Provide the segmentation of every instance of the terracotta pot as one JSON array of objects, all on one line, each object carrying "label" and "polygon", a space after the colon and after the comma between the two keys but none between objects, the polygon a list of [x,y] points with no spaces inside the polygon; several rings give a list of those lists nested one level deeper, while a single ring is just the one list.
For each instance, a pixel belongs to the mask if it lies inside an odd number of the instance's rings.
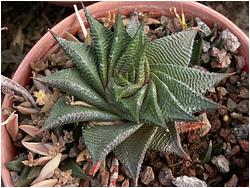
[{"label": "terracotta pot", "polygon": [[[217,23],[221,29],[227,28],[236,35],[241,43],[239,50],[239,54],[243,55],[247,63],[245,70],[249,69],[248,68],[249,52],[249,40],[247,36],[234,24],[222,15],[215,11],[201,4],[194,2],[182,2],[183,7],[186,17],[195,16],[200,17],[204,21],[210,26],[214,23]],[[165,15],[170,16],[169,7],[175,6],[178,12],[180,11],[181,3],[179,2],[128,2],[101,2],[90,5],[87,9],[96,17],[104,17],[107,11],[115,11],[120,7],[120,13],[126,15],[130,14],[136,7],[139,11],[146,12],[150,12],[152,16],[156,17],[161,15]],[[30,80],[31,71],[30,68],[29,63],[37,60],[46,58],[56,44],[56,42],[51,35],[48,33],[42,37],[30,51],[26,56],[22,62],[14,75],[13,79],[23,85],[27,84]],[[2,130],[1,135],[2,136],[1,143],[1,169],[3,182],[6,187],[14,186],[10,176],[10,172],[5,168],[5,163],[13,159],[15,152],[15,148],[12,143],[8,134],[4,126],[0,129]],[[79,31],[80,27],[76,18],[75,13],[62,21],[54,27],[52,29],[54,32],[62,37],[64,36],[64,31],[67,30],[73,34],[75,34]],[[3,107],[8,107],[10,104],[6,97],[3,102]],[[83,11],[81,11],[80,14],[85,19],[83,15]],[[2,117],[3,120],[6,117]]]}]

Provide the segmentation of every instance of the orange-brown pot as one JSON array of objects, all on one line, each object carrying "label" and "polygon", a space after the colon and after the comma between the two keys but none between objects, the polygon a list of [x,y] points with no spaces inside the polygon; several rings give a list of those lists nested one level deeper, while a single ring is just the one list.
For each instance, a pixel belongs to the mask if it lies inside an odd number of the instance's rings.
[{"label": "orange-brown pot", "polygon": [[[180,11],[181,3],[179,2],[144,2],[140,1],[136,2],[123,2],[116,1],[112,2],[101,2],[93,4],[86,8],[97,18],[100,17],[104,17],[108,11],[115,11],[120,7],[120,13],[126,15],[130,14],[136,8],[140,11],[144,12],[148,12],[152,15],[156,17],[161,15],[165,15],[170,16],[169,8],[175,6],[178,12]],[[184,12],[187,17],[194,16],[199,17],[209,25],[211,26],[215,23],[217,23],[221,29],[227,28],[235,35],[236,35],[241,43],[239,50],[239,54],[244,56],[248,66],[244,68],[248,70],[249,50],[249,40],[247,36],[234,24],[229,20],[222,15],[215,11],[203,5],[196,2],[182,2]],[[53,46],[55,46],[56,42],[51,35],[48,33],[42,37],[30,51],[26,56],[20,65],[12,79],[23,85],[27,84],[30,80],[31,71],[29,64],[39,59],[43,59],[47,57],[47,55],[53,51]],[[16,151],[8,134],[4,125],[1,129],[1,168],[2,178],[3,182],[6,187],[14,186],[10,174],[9,170],[6,168],[5,164],[11,160],[12,160],[16,152]],[[51,29],[56,33],[63,38],[65,29],[75,35],[80,29],[76,16],[73,14],[66,18],[54,27]],[[3,107],[7,107],[10,105],[10,101],[5,98],[3,102]],[[81,11],[80,13],[84,21],[83,11]],[[5,117],[2,117],[2,121]]]}]

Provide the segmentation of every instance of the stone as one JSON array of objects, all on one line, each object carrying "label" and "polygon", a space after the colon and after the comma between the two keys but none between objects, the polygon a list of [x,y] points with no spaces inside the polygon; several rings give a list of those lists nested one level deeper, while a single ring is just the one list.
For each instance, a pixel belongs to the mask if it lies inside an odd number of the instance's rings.
[{"label": "stone", "polygon": [[249,142],[246,140],[240,140],[239,143],[241,147],[244,152],[249,152]]},{"label": "stone", "polygon": [[205,64],[209,63],[210,59],[210,55],[207,51],[207,53],[203,53],[201,57],[202,60],[204,64]]},{"label": "stone", "polygon": [[224,185],[224,187],[236,187],[238,182],[238,178],[234,173],[229,180],[230,181],[227,181]]},{"label": "stone", "polygon": [[217,87],[216,89],[218,93],[219,98],[220,98],[224,97],[227,93],[227,90],[223,87],[219,87],[221,86]]},{"label": "stone", "polygon": [[249,97],[249,92],[247,88],[243,87],[242,87],[238,96],[239,97],[244,99],[248,99]]},{"label": "stone", "polygon": [[249,101],[248,100],[244,100],[240,102],[237,106],[237,110],[241,113],[248,113],[249,107]]},{"label": "stone", "polygon": [[163,185],[166,186],[170,186],[172,185],[172,181],[174,177],[173,176],[171,169],[167,169],[169,168],[162,170],[161,170],[158,175],[159,182]]},{"label": "stone", "polygon": [[233,165],[235,165],[240,169],[241,169],[245,168],[246,164],[246,161],[242,158],[237,158],[233,160]]},{"label": "stone", "polygon": [[224,45],[225,49],[229,50],[231,52],[236,52],[236,51],[239,47],[240,46],[240,42],[239,42],[237,37],[227,29],[223,30],[223,31],[221,36],[224,41]]},{"label": "stone", "polygon": [[232,112],[230,115],[231,117],[235,119],[242,120],[243,119],[243,115],[240,113]]},{"label": "stone", "polygon": [[203,52],[208,52],[208,51],[211,47],[210,42],[208,42],[204,40],[203,39],[203,44],[202,42],[203,46],[202,46]]},{"label": "stone", "polygon": [[226,139],[226,141],[227,141],[233,144],[236,144],[237,141],[235,136],[231,133]]},{"label": "stone", "polygon": [[147,185],[155,179],[154,171],[153,171],[152,167],[148,166],[144,167],[146,168],[143,168],[140,174],[140,178],[142,183],[146,185]]},{"label": "stone", "polygon": [[228,129],[222,128],[219,133],[220,136],[225,139],[230,135],[230,130]]},{"label": "stone", "polygon": [[235,145],[232,149],[230,155],[231,156],[233,156],[239,153],[240,151],[240,146],[239,145]]},{"label": "stone", "polygon": [[190,177],[183,175],[185,176],[176,177],[178,178],[173,179],[172,183],[176,186],[179,187],[207,187],[207,186],[206,182],[199,179],[195,177]]},{"label": "stone", "polygon": [[239,71],[239,73],[241,69],[245,67],[246,63],[246,62],[243,56],[235,56],[236,62],[237,60],[236,67],[238,73],[238,69]]},{"label": "stone", "polygon": [[237,104],[229,97],[227,101],[227,107],[230,112],[232,112],[237,106]]},{"label": "stone", "polygon": [[239,79],[239,76],[237,75],[232,75],[234,76],[230,76],[229,80],[231,84],[236,84]]},{"label": "stone", "polygon": [[217,168],[219,172],[224,173],[228,173],[230,169],[229,168],[230,164],[228,160],[222,155],[218,155],[220,156],[214,156],[211,160],[212,164],[214,164]]},{"label": "stone", "polygon": [[239,125],[236,127],[231,129],[232,133],[235,135],[238,140],[245,139],[247,139],[249,136],[249,124],[247,123],[245,124]]}]

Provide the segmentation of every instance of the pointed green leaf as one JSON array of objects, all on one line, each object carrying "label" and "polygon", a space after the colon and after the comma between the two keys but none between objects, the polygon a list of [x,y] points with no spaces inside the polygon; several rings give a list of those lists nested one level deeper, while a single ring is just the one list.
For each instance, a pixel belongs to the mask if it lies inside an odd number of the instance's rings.
[{"label": "pointed green leaf", "polygon": [[72,176],[82,179],[86,179],[87,177],[83,170],[81,168],[75,161],[71,159],[67,159],[63,164],[64,165],[61,165],[60,169],[65,170],[72,170]]},{"label": "pointed green leaf", "polygon": [[83,135],[85,143],[87,147],[91,154],[92,158],[94,162],[104,160],[107,154],[113,150],[113,149],[127,138],[142,126],[142,124],[125,123],[121,124],[113,125],[101,125],[94,127],[89,127],[83,128]]},{"label": "pointed green leaf", "polygon": [[144,43],[143,34],[143,28],[141,25],[140,27],[132,40],[128,45],[125,51],[119,60],[115,68],[116,69],[117,69],[120,74],[130,73],[130,72],[132,69],[132,67],[137,67],[137,64],[144,64],[139,62],[144,60],[143,55],[144,57],[144,51],[146,47],[146,43]]},{"label": "pointed green leaf", "polygon": [[118,158],[122,163],[122,164],[126,166],[134,181],[136,187],[138,178],[141,169],[141,165],[143,161],[146,151],[151,143],[155,133],[157,129],[155,127],[147,125],[144,125],[114,149],[114,152]]},{"label": "pointed green leaf", "polygon": [[174,65],[166,64],[157,64],[159,65],[154,65],[151,67],[154,71],[158,71],[163,72],[173,78],[180,81],[181,82],[189,87],[194,91],[200,94],[201,94],[205,93],[208,88],[214,85],[225,78],[230,76],[232,75],[231,73],[227,74],[215,73],[206,72],[201,70],[196,69],[187,67],[183,68],[183,66]]},{"label": "pointed green leaf", "polygon": [[55,72],[49,76],[37,78],[36,79],[53,87],[60,89],[60,90],[65,92],[78,98],[94,106],[104,110],[109,110],[109,107],[105,100],[94,91],[86,82],[82,77],[80,72],[76,69],[72,68],[73,69],[67,69]]},{"label": "pointed green leaf", "polygon": [[131,40],[123,25],[122,20],[120,15],[117,15],[116,17],[116,21],[114,31],[115,29],[114,36],[110,53],[110,61],[109,72],[109,76],[110,78],[113,74],[114,68],[117,62],[121,56],[124,52],[128,44]]},{"label": "pointed green leaf", "polygon": [[183,120],[196,120],[196,118],[184,110],[184,108],[179,102],[166,84],[159,79],[156,75],[152,73],[152,78],[156,86],[158,93],[158,103],[161,110],[164,118],[166,121]]},{"label": "pointed green leaf", "polygon": [[104,25],[100,23],[95,19],[94,19],[90,13],[84,7],[85,15],[89,24],[91,33],[93,37],[93,44],[95,51],[96,54],[98,58],[98,68],[100,77],[104,86],[106,86],[107,82],[108,67],[109,61],[109,53],[111,48],[113,37],[113,33],[108,29],[103,26]]},{"label": "pointed green leaf", "polygon": [[179,65],[188,67],[191,58],[192,52],[192,48],[195,36],[196,36],[197,30],[187,30],[158,39],[153,42],[150,43],[148,48],[147,49],[147,55],[150,65],[163,64],[167,63],[168,64]]},{"label": "pointed green leaf", "polygon": [[140,114],[140,119],[144,121],[143,122],[151,124],[152,123],[161,126],[165,127],[165,123],[162,112],[158,104],[157,99],[157,93],[155,85],[152,81],[150,81],[148,87],[146,96],[143,102],[143,103]]},{"label": "pointed green leaf", "polygon": [[203,38],[201,35],[198,40],[194,43],[192,55],[190,62],[190,65],[200,65],[201,58],[203,45]]},{"label": "pointed green leaf", "polygon": [[49,116],[45,122],[44,127],[46,129],[50,128],[59,127],[65,124],[80,122],[89,121],[111,121],[120,120],[120,118],[113,114],[108,112],[97,110],[99,109],[89,107],[79,106],[73,106],[66,104],[64,100],[62,98],[58,100],[58,101],[53,107],[49,115]]},{"label": "pointed green leaf", "polygon": [[138,90],[135,94],[129,97],[124,98],[120,98],[117,96],[119,93],[118,88],[119,90],[119,86],[116,85],[112,79],[111,79],[108,86],[108,89],[106,90],[107,94],[107,100],[108,100],[110,104],[114,105],[120,111],[117,111],[118,114],[125,119],[127,119],[134,122],[139,122],[139,114],[141,107],[145,94],[147,86],[148,85],[146,85],[139,89]]},{"label": "pointed green leaf", "polygon": [[22,171],[24,167],[24,164],[20,161],[26,160],[27,158],[27,156],[23,156],[15,160],[11,161],[6,164],[6,166],[9,170],[14,171],[19,173],[22,172]]},{"label": "pointed green leaf", "polygon": [[20,187],[25,187],[29,185],[30,185],[30,183],[34,180],[32,179],[27,179],[27,175],[29,174],[30,168],[31,167],[25,166],[20,175],[15,183],[15,186]]},{"label": "pointed green leaf", "polygon": [[184,150],[183,149],[181,145],[179,134],[176,130],[174,122],[170,122],[167,124],[168,128],[169,129],[163,129],[165,128],[158,127],[151,144],[150,147],[152,149],[166,153],[174,153],[181,157],[188,158],[188,156]]},{"label": "pointed green leaf", "polygon": [[169,89],[180,103],[183,107],[184,110],[189,113],[195,112],[203,110],[211,109],[215,109],[219,107],[219,105],[212,101],[208,99],[197,93],[187,86],[181,82],[167,75],[162,72],[156,71],[154,71],[158,78],[163,82],[169,87]]},{"label": "pointed green leaf", "polygon": [[80,72],[82,77],[87,81],[89,85],[93,87],[97,92],[103,96],[104,96],[104,89],[101,83],[101,81],[98,75],[98,72],[96,64],[97,64],[97,59],[95,55],[94,51],[91,47],[84,43],[80,42],[67,41],[67,40],[61,38],[54,35],[53,35],[66,52],[72,59],[76,65]]},{"label": "pointed green leaf", "polygon": [[43,167],[44,166],[35,166],[31,167],[31,168],[27,176],[27,179],[32,179],[32,180],[37,177],[40,173],[40,172]]}]

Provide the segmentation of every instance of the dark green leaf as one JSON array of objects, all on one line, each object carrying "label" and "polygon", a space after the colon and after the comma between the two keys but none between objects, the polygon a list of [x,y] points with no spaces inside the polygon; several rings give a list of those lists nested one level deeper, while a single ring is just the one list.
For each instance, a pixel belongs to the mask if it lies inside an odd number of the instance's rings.
[{"label": "dark green leaf", "polygon": [[68,41],[59,37],[55,36],[54,36],[59,43],[63,48],[65,51],[73,60],[80,72],[82,77],[87,81],[89,85],[93,87],[93,89],[97,91],[100,95],[104,96],[104,89],[101,83],[101,81],[98,75],[97,64],[97,59],[92,48],[84,43],[80,42],[78,42]]},{"label": "dark green leaf", "polygon": [[31,167],[29,172],[27,176],[27,179],[31,179],[32,180],[37,177],[40,173],[40,172],[43,167],[44,166],[35,166]]},{"label": "dark green leaf", "polygon": [[214,85],[223,79],[232,75],[233,74],[227,74],[213,73],[207,72],[192,68],[187,67],[183,68],[183,66],[172,65],[166,64],[160,64],[150,67],[155,71],[164,72],[164,73],[173,78],[180,81],[181,82],[189,87],[194,91],[200,94],[201,94],[205,93],[208,88]]},{"label": "dark green leaf", "polygon": [[142,124],[124,123],[120,123],[122,124],[112,125],[102,125],[94,127],[89,127],[83,128],[83,136],[86,144],[89,150],[94,161],[94,162],[104,160],[107,154],[137,130],[142,126]]},{"label": "dark green leaf", "polygon": [[196,118],[189,113],[184,110],[184,108],[176,98],[172,92],[171,93],[170,89],[167,84],[166,84],[159,79],[156,75],[152,73],[152,78],[156,86],[158,93],[158,103],[161,110],[164,118],[166,121],[183,120],[196,120]]},{"label": "dark green leaf", "polygon": [[143,102],[143,104],[140,113],[140,119],[144,121],[143,122],[147,123],[152,124],[152,123],[166,128],[165,123],[162,112],[158,104],[157,97],[157,93],[155,85],[152,81],[150,81],[148,86],[147,93]]},{"label": "dark green leaf", "polygon": [[30,184],[33,180],[34,179],[27,179],[28,173],[29,175],[30,167],[27,166],[26,165],[20,175],[15,184],[16,187],[29,186]]},{"label": "dark green leaf", "polygon": [[96,54],[98,58],[98,68],[100,77],[104,86],[106,86],[107,82],[107,78],[109,61],[109,55],[113,39],[113,33],[105,27],[95,19],[92,16],[84,7],[85,15],[89,24],[91,33],[93,37],[93,44],[95,51]]},{"label": "dark green leaf", "polygon": [[160,127],[158,127],[151,144],[150,146],[152,149],[166,153],[174,153],[181,157],[188,158],[189,158],[188,154],[184,151],[181,145],[179,134],[176,130],[174,122],[170,122],[167,124],[168,128],[169,129],[164,129]]},{"label": "dark green leaf", "polygon": [[69,95],[73,95],[89,104],[90,104],[100,109],[106,110],[109,111],[109,107],[105,100],[92,89],[86,82],[82,77],[80,73],[77,69],[66,69],[64,70],[58,71],[54,73],[49,76],[37,78],[36,79],[51,86],[59,89],[69,94]]},{"label": "dark green leaf", "polygon": [[158,39],[153,42],[152,41],[147,49],[147,55],[150,65],[163,64],[167,63],[168,64],[179,65],[187,67],[189,64],[192,53],[192,48],[195,36],[196,36],[197,30],[186,30],[188,31],[184,31],[174,34]]},{"label": "dark green leaf", "polygon": [[162,72],[156,71],[155,72],[155,73],[160,80],[166,84],[169,88],[169,89],[173,94],[179,102],[183,108],[183,110],[187,112],[188,113],[196,112],[198,111],[210,109],[215,109],[219,107],[216,103],[208,99],[197,93],[187,86],[181,82],[173,78]]},{"label": "dark green leaf", "polygon": [[6,166],[10,171],[14,171],[19,173],[22,172],[22,171],[24,167],[23,163],[20,161],[26,160],[27,158],[27,156],[22,156],[24,157],[21,157],[15,160],[11,161],[6,164]]},{"label": "dark green leaf", "polygon": [[64,100],[62,98],[58,100],[58,101],[54,106],[49,115],[49,116],[45,122],[44,127],[45,129],[59,127],[65,124],[80,122],[89,121],[111,121],[120,120],[120,118],[115,115],[108,112],[97,110],[99,109],[89,107],[79,106],[73,106],[66,104]]},{"label": "dark green leaf", "polygon": [[127,33],[123,25],[122,20],[120,15],[117,15],[116,17],[116,21],[114,31],[115,29],[114,36],[112,46],[110,53],[110,59],[109,72],[109,76],[110,78],[113,74],[113,70],[116,65],[117,61],[118,61],[124,52],[127,46],[127,45],[131,40],[131,39]]},{"label": "dark green leaf", "polygon": [[192,55],[190,63],[190,65],[200,65],[201,58],[203,45],[203,38],[202,36],[194,43]]},{"label": "dark green leaf", "polygon": [[139,174],[141,169],[141,165],[143,161],[146,152],[153,138],[156,131],[156,128],[152,126],[146,125],[144,125],[114,149],[114,151],[119,160],[120,160],[122,164],[126,166],[134,181],[136,187]]},{"label": "dark green leaf", "polygon": [[67,159],[60,168],[63,170],[72,170],[72,176],[82,179],[86,179],[87,177],[86,175],[79,165],[72,159]]}]

